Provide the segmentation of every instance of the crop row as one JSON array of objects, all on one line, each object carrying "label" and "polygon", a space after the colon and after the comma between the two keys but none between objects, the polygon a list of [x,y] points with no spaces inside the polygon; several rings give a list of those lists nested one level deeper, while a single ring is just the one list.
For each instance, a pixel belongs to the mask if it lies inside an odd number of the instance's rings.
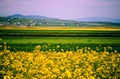
[{"label": "crop row", "polygon": [[120,35],[120,31],[113,31],[115,30],[111,31],[105,31],[101,30],[95,31],[97,30],[0,30],[0,36],[30,36],[34,37],[32,36],[43,37],[119,37]]}]

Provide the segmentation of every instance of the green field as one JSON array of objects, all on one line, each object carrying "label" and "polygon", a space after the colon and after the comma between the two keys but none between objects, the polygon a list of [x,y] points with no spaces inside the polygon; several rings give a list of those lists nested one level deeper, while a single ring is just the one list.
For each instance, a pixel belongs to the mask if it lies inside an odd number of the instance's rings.
[{"label": "green field", "polygon": [[0,36],[18,36],[27,37],[25,36],[30,37],[120,37],[120,30],[14,30],[8,29],[10,30],[2,29],[0,31]]},{"label": "green field", "polygon": [[[29,30],[9,29],[0,29],[0,38],[3,40],[0,43],[2,45],[4,45],[4,42],[6,42],[9,50],[14,51],[33,51],[33,50],[37,45],[41,45],[41,50],[44,51],[62,51],[60,50],[67,51],[76,51],[78,49],[82,48],[89,47],[93,50],[96,50],[97,46],[98,47],[102,48],[98,51],[103,51],[104,49],[104,47],[109,47],[109,46],[113,48],[113,50],[115,50],[120,51],[120,31],[118,30]],[[3,50],[4,48],[4,46],[0,48],[0,50]],[[59,48],[57,48],[57,45],[59,45]]]},{"label": "green field", "polygon": [[[102,51],[104,49],[102,48],[109,46],[114,48],[112,49],[115,49],[119,51],[120,51],[120,47],[119,49],[120,43],[120,38],[113,38],[97,37],[77,37],[79,38],[71,37],[56,37],[58,38],[54,37],[31,37],[33,38],[28,37],[20,38],[21,37],[14,38],[16,37],[12,37],[8,38],[2,38],[2,41],[6,41],[8,47],[9,46],[11,47],[7,49],[9,49],[13,51],[34,51],[32,50],[36,47],[35,46],[39,45],[43,46],[41,48],[42,51],[46,51],[47,49],[47,51],[51,50],[52,51],[61,51],[61,49],[64,49],[64,51],[76,51],[78,49],[86,47],[90,47],[90,48],[95,50],[97,48],[95,47],[100,47]],[[59,44],[60,48],[58,49],[57,47]]]}]

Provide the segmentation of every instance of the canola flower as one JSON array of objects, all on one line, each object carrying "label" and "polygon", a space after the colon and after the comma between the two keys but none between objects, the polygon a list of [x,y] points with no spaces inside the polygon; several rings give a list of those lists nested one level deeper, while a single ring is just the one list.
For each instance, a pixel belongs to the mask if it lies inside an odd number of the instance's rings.
[{"label": "canola flower", "polygon": [[[75,52],[76,51],[63,51],[59,52],[47,51],[46,52],[40,51],[41,47],[42,46],[36,46],[35,50],[32,52],[12,52],[6,49],[6,48],[2,51],[0,51],[0,78],[7,79],[119,79],[120,77],[120,53],[116,52],[109,52],[103,51],[105,52],[99,52],[95,51],[88,49],[90,50],[83,49],[79,49]],[[112,49],[111,47],[110,49]]]}]

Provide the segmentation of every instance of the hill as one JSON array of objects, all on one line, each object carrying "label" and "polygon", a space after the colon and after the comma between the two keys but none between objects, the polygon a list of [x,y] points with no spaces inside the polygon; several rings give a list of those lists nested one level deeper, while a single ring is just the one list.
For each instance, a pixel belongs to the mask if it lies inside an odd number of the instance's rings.
[{"label": "hill", "polygon": [[6,17],[8,18],[24,18],[37,19],[56,19],[58,18],[53,18],[44,16],[36,15],[25,15],[19,14],[16,14],[12,15]]},{"label": "hill", "polygon": [[12,15],[4,17],[0,17],[0,26],[55,26],[57,27],[62,26],[77,27],[90,27],[88,26],[97,27],[102,27],[100,26],[105,27],[114,27],[112,26],[116,27],[115,26],[119,27],[120,25],[120,24],[119,20],[114,21],[116,20],[115,19],[107,18],[87,18],[79,19],[81,18],[74,20],[63,20],[55,18],[48,17],[44,16],[32,15],[25,15],[19,14],[16,14]]}]

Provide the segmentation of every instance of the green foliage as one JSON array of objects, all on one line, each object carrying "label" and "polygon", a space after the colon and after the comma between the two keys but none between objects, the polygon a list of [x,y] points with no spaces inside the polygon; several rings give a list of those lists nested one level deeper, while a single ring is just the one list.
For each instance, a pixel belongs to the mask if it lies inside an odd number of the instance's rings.
[{"label": "green foliage", "polygon": [[[41,50],[44,51],[48,51],[50,49],[56,51],[61,51],[62,48],[64,51],[68,51],[71,50],[76,51],[76,47],[80,48],[89,47],[93,49],[91,50],[95,50],[96,47],[100,47],[98,46],[101,45],[101,51],[103,51],[103,48],[109,46],[113,48],[115,51],[115,49],[119,51],[120,51],[120,47],[119,49],[120,43],[120,38],[114,36],[118,36],[120,35],[120,31],[112,30],[107,31],[105,30],[16,30],[8,30],[2,29],[4,30],[0,30],[0,39],[1,37],[3,41],[6,41],[8,46],[10,46],[9,50],[14,51],[31,51],[35,50],[33,48],[38,45],[41,45]],[[56,45],[60,44],[60,48],[58,49],[56,49]],[[4,48],[2,47],[0,49],[1,50]],[[2,41],[1,44],[3,44]]]},{"label": "green foliage", "polygon": [[23,36],[23,37],[27,36],[36,37],[34,36],[39,37],[119,37],[120,35],[120,31],[119,30],[115,31],[117,30],[107,30],[109,31],[105,30],[16,30],[18,29],[14,30],[9,30],[1,29],[0,31],[0,35],[3,36]]},{"label": "green foliage", "polygon": [[[71,37],[72,38],[68,37],[58,37],[60,38],[56,37],[4,37],[3,39],[2,37],[2,41],[1,44],[4,45],[3,42],[6,41],[8,47],[9,45],[9,48],[8,49],[12,51],[33,51],[35,46],[39,45],[41,46],[40,50],[43,51],[49,51],[50,48],[52,52],[53,51],[61,51],[61,49],[64,49],[64,51],[71,51],[69,50],[75,51],[79,48],[82,48],[89,47],[93,50],[99,51],[103,51],[105,49],[103,48],[108,46],[112,47],[113,50],[117,50],[120,51],[120,38],[107,38],[103,37],[105,38],[101,37],[81,37],[77,38]],[[0,50],[2,50],[5,48],[1,47]],[[95,47],[99,47],[101,48],[100,50]],[[57,48],[57,46],[58,45],[61,47]],[[109,51],[111,51],[110,48]]]}]

